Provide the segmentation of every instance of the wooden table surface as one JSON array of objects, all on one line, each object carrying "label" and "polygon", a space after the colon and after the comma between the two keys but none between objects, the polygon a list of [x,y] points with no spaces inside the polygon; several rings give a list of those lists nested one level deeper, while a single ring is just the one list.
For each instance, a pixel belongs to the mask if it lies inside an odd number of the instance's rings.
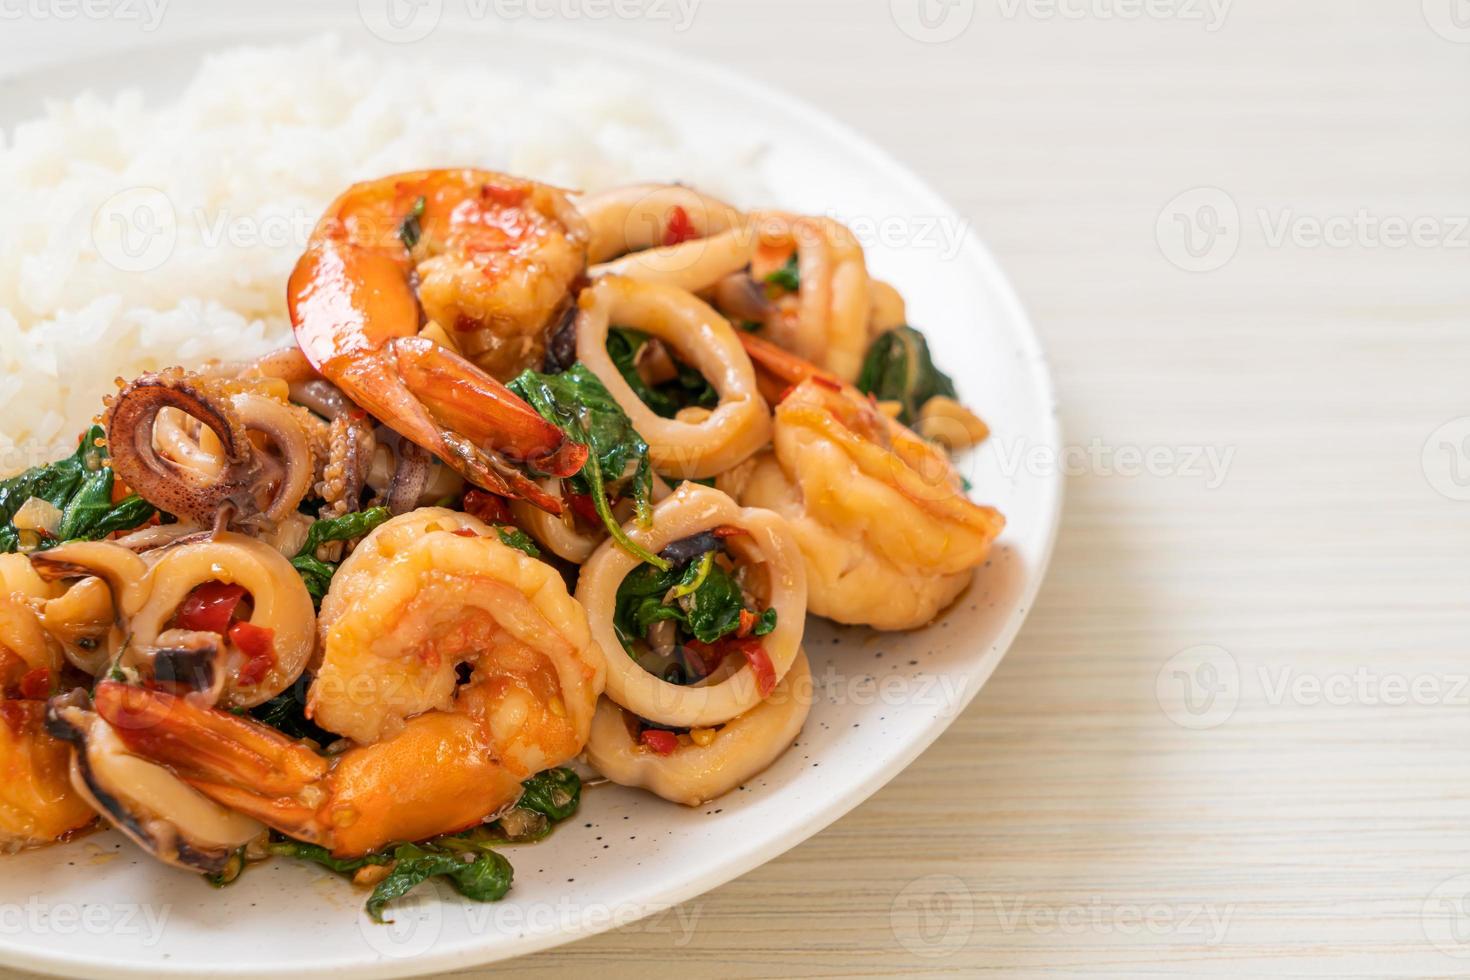
[{"label": "wooden table surface", "polygon": [[918,0],[702,2],[687,32],[649,21],[598,26],[748,70],[815,102],[891,149],[939,187],[993,247],[1026,301],[1052,358],[1070,454],[1064,524],[1048,581],[1022,634],[988,686],[941,740],[868,803],[783,857],[663,917],[485,972],[553,977],[572,970],[604,977],[950,974],[1452,975],[1470,970],[1470,384],[1470,22],[1462,0],[1305,0],[928,0],[928,22],[911,17]]}]

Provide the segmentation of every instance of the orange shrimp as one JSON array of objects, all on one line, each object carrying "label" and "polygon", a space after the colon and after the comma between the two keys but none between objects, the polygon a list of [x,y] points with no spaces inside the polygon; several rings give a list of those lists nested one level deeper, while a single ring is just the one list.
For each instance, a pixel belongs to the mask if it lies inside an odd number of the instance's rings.
[{"label": "orange shrimp", "polygon": [[562,505],[514,464],[528,464],[543,475],[570,476],[585,463],[587,448],[569,440],[491,375],[508,376],[538,359],[547,327],[570,302],[570,287],[585,269],[587,226],[560,190],[496,173],[466,169],[411,172],[354,185],[330,206],[289,279],[288,306],[298,345],[312,366],[373,415],[481,487],[502,495],[522,497],[555,514]]}]

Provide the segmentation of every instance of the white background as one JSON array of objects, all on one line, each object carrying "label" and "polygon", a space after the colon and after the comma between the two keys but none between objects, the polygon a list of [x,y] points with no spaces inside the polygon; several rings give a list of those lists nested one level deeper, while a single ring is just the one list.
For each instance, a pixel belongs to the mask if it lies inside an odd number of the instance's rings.
[{"label": "white background", "polygon": [[[516,963],[525,976],[594,969],[600,976],[857,974],[916,967],[948,972],[1453,974],[1470,952],[1470,693],[1470,378],[1470,167],[1470,4],[1449,0],[925,0],[928,26],[913,16],[920,0],[703,0],[682,32],[678,5],[643,5],[644,18],[599,17],[573,0],[554,0],[575,28],[664,44],[746,71],[816,103],[894,152],[948,196],[996,251],[1031,310],[1052,358],[1069,445],[1067,513],[1050,580],[1012,653],[950,733],[872,801],[786,856],[664,918]],[[247,6],[171,0],[156,32],[118,16],[62,20],[66,0],[0,0],[0,65],[86,53],[121,31],[148,43],[249,18]]]}]

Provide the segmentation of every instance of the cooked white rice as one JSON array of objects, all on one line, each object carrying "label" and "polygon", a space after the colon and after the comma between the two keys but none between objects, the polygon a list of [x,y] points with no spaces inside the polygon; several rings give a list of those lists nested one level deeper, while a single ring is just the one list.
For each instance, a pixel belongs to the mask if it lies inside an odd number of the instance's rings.
[{"label": "cooked white rice", "polygon": [[0,136],[0,416],[0,476],[68,452],[116,378],[171,365],[244,358],[290,342],[284,308],[285,280],[325,204],[352,182],[411,168],[466,165],[505,170],[570,187],[592,189],[630,180],[685,179],[738,200],[762,196],[731,181],[749,181],[756,147],[693,145],[633,77],[588,64],[540,84],[487,69],[434,69],[346,52],[331,38],[300,46],[235,49],[209,58],[175,102],[150,107],[137,92],[49,105],[45,116]]}]

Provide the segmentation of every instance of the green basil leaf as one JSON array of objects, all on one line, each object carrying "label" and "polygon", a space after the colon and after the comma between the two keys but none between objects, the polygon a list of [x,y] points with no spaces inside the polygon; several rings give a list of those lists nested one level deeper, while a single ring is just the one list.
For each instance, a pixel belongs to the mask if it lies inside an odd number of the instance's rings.
[{"label": "green basil leaf", "polygon": [[611,536],[629,553],[652,566],[665,567],[667,563],[631,540],[613,515],[607,496],[607,483],[619,481],[631,466],[633,470],[628,492],[634,501],[639,523],[646,525],[651,521],[652,471],[648,456],[648,445],[599,379],[580,361],[564,372],[552,375],[526,370],[509,383],[509,388],[576,443],[587,446],[590,452],[582,470],[568,480],[575,491],[588,493]]},{"label": "green basil leaf", "polygon": [[766,283],[792,293],[800,291],[799,259],[794,251],[784,265],[779,269],[769,274],[765,278]]},{"label": "green basil leaf", "polygon": [[366,904],[366,911],[375,921],[384,922],[383,910],[387,904],[408,894],[419,885],[435,876],[445,876],[460,894],[475,901],[499,901],[508,891],[513,881],[513,868],[504,856],[492,851],[483,851],[466,862],[459,854],[427,849],[413,844],[402,844],[393,853],[393,869],[374,889]]},{"label": "green basil leaf", "polygon": [[907,326],[902,326],[881,334],[869,347],[855,386],[864,393],[871,394],[879,400],[897,402],[900,406],[899,422],[912,426],[918,419],[923,406],[930,398],[941,394],[955,399],[957,393],[952,380],[935,366],[925,339],[919,331]]},{"label": "green basil leaf", "polygon": [[677,378],[653,386],[644,381],[636,366],[638,354],[649,339],[648,335],[632,329],[614,327],[608,333],[607,352],[625,381],[644,404],[661,417],[672,418],[684,408],[693,406],[711,408],[718,404],[719,394],[697,370],[676,360]]},{"label": "green basil leaf", "polygon": [[384,851],[374,852],[355,858],[335,858],[327,848],[290,839],[271,841],[267,848],[272,855],[312,862],[339,874],[349,875],[366,866],[388,864],[393,860],[392,856]]},{"label": "green basil leaf", "polygon": [[100,521],[91,528],[89,535],[92,539],[99,539],[117,531],[131,530],[140,526],[150,520],[157,510],[138,495],[134,494],[121,501],[105,514]]},{"label": "green basil leaf", "polygon": [[86,536],[89,530],[99,524],[112,508],[111,493],[114,480],[111,469],[104,467],[83,477],[76,491],[66,503],[56,537],[61,542]]},{"label": "green basil leaf", "polygon": [[411,844],[402,844],[393,851],[393,869],[375,887],[366,903],[366,910],[370,917],[380,923],[385,921],[382,913],[385,905],[408,894],[416,887],[433,876],[452,874],[462,862],[456,855],[432,852]]},{"label": "green basil leaf", "polygon": [[531,777],[523,782],[523,794],[517,806],[541,813],[554,822],[565,820],[572,816],[578,809],[581,791],[581,779],[571,770],[563,767],[546,770]]},{"label": "green basil leaf", "polygon": [[324,730],[307,718],[305,713],[306,697],[306,685],[304,676],[286,690],[249,711],[253,718],[293,738],[300,739],[311,739],[323,747],[338,740],[337,736]]},{"label": "green basil leaf", "polygon": [[345,514],[340,517],[316,521],[310,526],[304,543],[298,552],[297,557],[313,556],[323,544],[364,537],[375,528],[390,519],[392,515],[387,507],[375,507],[367,510]]},{"label": "green basil leaf", "polygon": [[133,529],[153,517],[154,509],[135,495],[114,506],[110,500],[115,477],[106,464],[108,457],[105,447],[97,444],[106,436],[101,426],[92,426],[82,437],[76,450],[72,455],[52,463],[32,468],[0,483],[0,551],[13,552],[20,547],[20,536],[12,522],[15,514],[32,497],[43,499],[63,512],[55,537],[42,540],[39,547],[45,549],[70,540],[97,540],[117,531]]},{"label": "green basil leaf", "polygon": [[426,197],[419,196],[416,200],[409,215],[401,224],[399,230],[399,236],[406,249],[412,251],[422,236],[421,219],[426,207]]},{"label": "green basil leaf", "polygon": [[291,563],[302,579],[317,606],[328,592],[337,565],[317,558],[315,553],[323,544],[364,537],[374,529],[391,518],[391,512],[385,507],[376,507],[315,522],[310,526],[304,543]]},{"label": "green basil leaf", "polygon": [[534,542],[522,529],[507,525],[495,528],[500,541],[507,546],[521,551],[533,558],[539,558],[541,553]]},{"label": "green basil leaf", "polygon": [[733,576],[716,563],[698,588],[687,599],[686,625],[695,638],[705,643],[712,643],[738,630],[740,623],[740,613],[744,608],[742,593]]},{"label": "green basil leaf", "polygon": [[457,869],[448,872],[449,879],[460,894],[474,901],[485,902],[499,901],[508,893],[513,881],[513,867],[503,855],[493,851],[479,853],[469,864],[463,864]]},{"label": "green basil leaf", "polygon": [[[712,558],[716,552],[711,550],[680,569],[660,571],[644,565],[625,576],[616,593],[613,620],[616,634],[631,656],[633,641],[644,637],[655,622],[675,620],[686,634],[705,643],[713,643],[739,630],[744,597],[733,575]],[[773,608],[762,611],[752,634],[765,636],[775,628],[777,613]]]}]

